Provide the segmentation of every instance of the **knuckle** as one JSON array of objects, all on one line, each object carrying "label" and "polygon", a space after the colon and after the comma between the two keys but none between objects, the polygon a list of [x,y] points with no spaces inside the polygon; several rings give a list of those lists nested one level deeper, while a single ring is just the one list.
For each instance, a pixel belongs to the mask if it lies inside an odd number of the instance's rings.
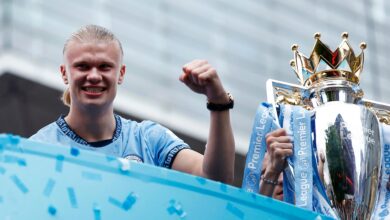
[{"label": "knuckle", "polygon": [[286,136],[287,134],[287,133],[286,129],[282,128],[279,129],[281,136]]},{"label": "knuckle", "polygon": [[273,143],[273,141],[274,143],[276,138],[273,136],[268,136],[267,138],[266,136],[266,141],[267,145],[269,145]]},{"label": "knuckle", "polygon": [[198,69],[193,69],[192,71],[191,69],[191,74],[195,75],[199,75],[200,74],[200,70]]},{"label": "knuckle", "polygon": [[293,147],[292,143],[282,143],[283,147],[283,148],[288,149],[293,149]]},{"label": "knuckle", "polygon": [[199,59],[199,62],[202,64],[207,64],[209,62],[207,60],[203,59]]},{"label": "knuckle", "polygon": [[217,78],[217,71],[214,67],[210,67],[209,69],[210,73],[210,76],[213,78]]},{"label": "knuckle", "polygon": [[278,143],[276,142],[274,142],[270,144],[270,150],[276,152],[278,148]]},{"label": "knuckle", "polygon": [[275,157],[276,155],[279,159],[280,158],[284,156],[283,154],[283,150],[282,152],[280,149],[275,149]]}]

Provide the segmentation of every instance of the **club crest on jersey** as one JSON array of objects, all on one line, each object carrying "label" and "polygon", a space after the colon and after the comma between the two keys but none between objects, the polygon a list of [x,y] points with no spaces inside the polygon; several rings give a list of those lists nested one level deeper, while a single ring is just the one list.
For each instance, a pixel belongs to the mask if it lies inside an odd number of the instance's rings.
[{"label": "club crest on jersey", "polygon": [[137,155],[132,154],[132,155],[125,156],[124,158],[128,160],[140,163],[144,163],[143,162],[142,158]]}]

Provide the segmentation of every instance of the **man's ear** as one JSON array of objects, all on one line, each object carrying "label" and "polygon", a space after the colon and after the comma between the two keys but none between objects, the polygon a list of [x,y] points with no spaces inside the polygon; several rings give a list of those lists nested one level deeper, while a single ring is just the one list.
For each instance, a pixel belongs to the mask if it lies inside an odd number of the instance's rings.
[{"label": "man's ear", "polygon": [[61,75],[64,83],[67,84],[68,84],[68,77],[67,77],[65,65],[61,65],[60,68]]},{"label": "man's ear", "polygon": [[120,69],[119,75],[118,84],[122,84],[122,82],[123,82],[126,70],[126,66],[124,65],[122,65]]}]

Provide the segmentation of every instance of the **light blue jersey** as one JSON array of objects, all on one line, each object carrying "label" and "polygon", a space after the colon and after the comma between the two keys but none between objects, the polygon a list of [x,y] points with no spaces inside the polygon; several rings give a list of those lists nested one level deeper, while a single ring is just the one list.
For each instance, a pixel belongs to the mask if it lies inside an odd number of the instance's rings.
[{"label": "light blue jersey", "polygon": [[115,132],[112,139],[98,142],[90,143],[86,141],[75,133],[68,125],[62,116],[56,121],[46,126],[30,137],[31,140],[80,148],[100,152],[111,156],[120,157],[162,167],[171,168],[174,158],[180,150],[189,148],[190,147],[168,129],[156,123],[149,121],[144,121],[140,123],[125,119],[115,114],[116,124]]}]

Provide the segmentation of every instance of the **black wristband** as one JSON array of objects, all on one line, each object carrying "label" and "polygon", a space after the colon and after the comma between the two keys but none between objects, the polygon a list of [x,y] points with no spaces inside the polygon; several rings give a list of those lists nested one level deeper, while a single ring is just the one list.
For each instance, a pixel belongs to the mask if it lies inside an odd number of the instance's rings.
[{"label": "black wristband", "polygon": [[208,101],[207,104],[207,109],[211,111],[224,111],[230,109],[232,109],[234,106],[234,100],[231,94],[229,93],[227,93],[227,94],[229,98],[229,102],[225,104],[218,104],[212,103]]}]

